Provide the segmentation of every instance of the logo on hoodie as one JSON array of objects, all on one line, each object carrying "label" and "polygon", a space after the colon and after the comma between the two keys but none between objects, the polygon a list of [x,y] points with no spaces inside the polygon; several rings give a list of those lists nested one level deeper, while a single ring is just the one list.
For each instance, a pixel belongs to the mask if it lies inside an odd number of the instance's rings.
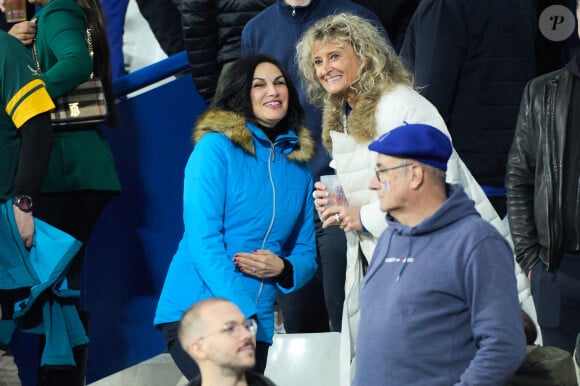
[{"label": "logo on hoodie", "polygon": [[386,257],[384,261],[384,263],[388,263],[386,264],[393,263],[413,263],[414,261],[414,257],[401,258],[399,257]]}]

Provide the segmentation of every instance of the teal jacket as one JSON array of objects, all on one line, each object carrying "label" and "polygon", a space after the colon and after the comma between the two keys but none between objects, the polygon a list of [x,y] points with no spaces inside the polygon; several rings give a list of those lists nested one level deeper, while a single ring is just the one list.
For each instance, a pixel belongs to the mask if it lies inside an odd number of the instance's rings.
[{"label": "teal jacket", "polygon": [[79,296],[79,291],[67,290],[65,274],[74,256],[81,246],[80,242],[69,235],[40,220],[35,219],[35,235],[32,248],[27,251],[20,237],[14,217],[11,200],[0,204],[0,289],[3,296],[24,292],[29,295],[25,298],[17,299],[12,320],[0,320],[0,343],[9,343],[15,327],[24,331],[46,335],[46,343],[42,356],[41,365],[76,365],[71,348],[88,343],[88,339],[75,306],[69,300]]}]

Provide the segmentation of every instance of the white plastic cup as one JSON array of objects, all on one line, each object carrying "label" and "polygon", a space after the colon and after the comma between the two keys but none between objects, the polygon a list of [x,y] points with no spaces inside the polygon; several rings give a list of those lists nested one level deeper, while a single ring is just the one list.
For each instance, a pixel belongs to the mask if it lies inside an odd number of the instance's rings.
[{"label": "white plastic cup", "polygon": [[328,190],[329,194],[329,202],[325,207],[341,205],[346,206],[348,203],[344,192],[337,176],[335,175],[324,175],[320,177],[320,182],[326,186]]}]

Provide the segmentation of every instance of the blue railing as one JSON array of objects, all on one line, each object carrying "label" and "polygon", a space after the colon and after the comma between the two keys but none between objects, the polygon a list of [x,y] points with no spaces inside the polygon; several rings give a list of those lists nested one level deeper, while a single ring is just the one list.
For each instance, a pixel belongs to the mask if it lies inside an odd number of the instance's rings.
[{"label": "blue railing", "polygon": [[116,98],[122,97],[132,92],[136,91],[153,84],[168,77],[185,72],[189,69],[188,59],[185,50],[179,53],[143,68],[132,72],[116,80],[113,84],[114,94]]}]

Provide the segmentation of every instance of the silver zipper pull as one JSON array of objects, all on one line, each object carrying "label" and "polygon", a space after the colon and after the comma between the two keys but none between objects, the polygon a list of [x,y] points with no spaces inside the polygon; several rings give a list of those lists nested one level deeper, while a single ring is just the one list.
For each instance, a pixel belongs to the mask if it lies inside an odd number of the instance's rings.
[{"label": "silver zipper pull", "polygon": [[293,7],[292,12],[292,16],[295,16],[296,14],[296,9],[297,8]]}]

